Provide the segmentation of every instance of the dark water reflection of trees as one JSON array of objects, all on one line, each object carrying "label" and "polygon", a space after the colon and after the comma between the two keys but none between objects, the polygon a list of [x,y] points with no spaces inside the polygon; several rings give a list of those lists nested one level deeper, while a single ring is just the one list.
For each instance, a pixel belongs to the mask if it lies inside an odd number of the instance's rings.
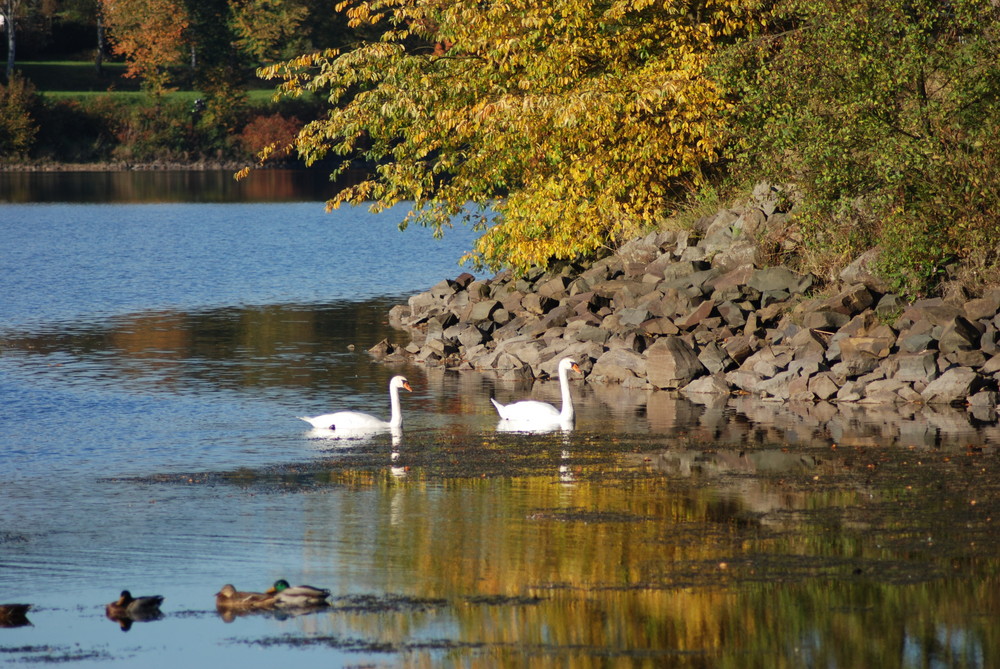
[{"label": "dark water reflection of trees", "polygon": [[[234,179],[235,169],[195,170],[144,170],[0,172],[0,203],[31,203],[54,202],[81,203],[121,203],[176,202],[180,203],[322,201],[331,197],[335,189],[326,170],[318,168],[310,170],[273,169],[253,172],[249,178],[238,181]],[[348,176],[344,183],[355,177]]]}]

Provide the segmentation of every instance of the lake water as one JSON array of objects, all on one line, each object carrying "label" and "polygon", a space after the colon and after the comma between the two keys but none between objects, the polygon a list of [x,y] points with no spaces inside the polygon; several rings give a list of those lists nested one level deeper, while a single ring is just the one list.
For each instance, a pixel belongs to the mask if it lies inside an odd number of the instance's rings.
[{"label": "lake water", "polygon": [[[736,398],[702,404],[669,394],[574,385],[579,421],[569,433],[500,433],[488,398],[559,397],[553,383],[503,384],[490,375],[375,363],[364,351],[381,340],[408,341],[385,323],[389,307],[461,270],[455,261],[472,246],[473,233],[459,226],[435,241],[426,229],[395,229],[402,210],[374,216],[359,208],[325,214],[314,184],[297,191],[296,175],[280,176],[282,196],[200,198],[219,175],[185,180],[189,201],[157,197],[154,176],[130,197],[101,203],[87,187],[59,185],[59,177],[0,176],[0,300],[0,486],[0,602],[31,602],[30,625],[0,629],[0,664],[56,662],[70,666],[372,666],[987,667],[1000,665],[1000,485],[996,412],[971,413],[963,408],[788,406]],[[213,595],[224,583],[261,591],[278,578],[330,588],[332,606],[300,615],[221,616]],[[351,407],[388,417],[387,382],[397,372],[408,375],[403,435],[341,441],[319,438],[295,417]],[[104,616],[104,605],[124,590],[165,596],[162,619],[122,627]]]}]

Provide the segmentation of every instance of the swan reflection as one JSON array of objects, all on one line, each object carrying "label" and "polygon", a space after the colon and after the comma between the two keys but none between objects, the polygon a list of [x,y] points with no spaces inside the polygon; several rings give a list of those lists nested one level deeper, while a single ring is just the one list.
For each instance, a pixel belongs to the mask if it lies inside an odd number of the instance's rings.
[{"label": "swan reflection", "polygon": [[501,419],[496,426],[496,432],[540,434],[551,433],[559,431],[568,432],[572,431],[574,426],[572,421],[541,422],[534,420],[515,420]]},{"label": "swan reflection", "polygon": [[387,434],[390,436],[393,447],[398,447],[402,441],[402,428],[373,429],[333,430],[325,428],[313,428],[306,433],[306,437],[315,442],[321,442],[345,447],[375,440]]}]

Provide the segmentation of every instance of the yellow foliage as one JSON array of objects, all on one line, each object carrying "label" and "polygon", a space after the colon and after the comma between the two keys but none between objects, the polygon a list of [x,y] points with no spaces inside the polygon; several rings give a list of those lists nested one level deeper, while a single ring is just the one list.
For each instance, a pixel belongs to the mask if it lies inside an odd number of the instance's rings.
[{"label": "yellow foliage", "polygon": [[309,162],[332,154],[344,156],[343,171],[359,155],[379,166],[371,180],[338,191],[328,206],[374,201],[377,209],[412,200],[413,208],[403,225],[413,220],[440,230],[471,203],[498,213],[478,243],[471,260],[493,267],[508,266],[520,270],[558,258],[572,258],[618,242],[624,232],[654,220],[664,207],[668,192],[680,177],[696,180],[704,164],[716,161],[725,138],[720,119],[726,105],[721,91],[704,73],[718,38],[737,29],[736,2],[721,0],[617,0],[607,5],[578,0],[515,0],[438,2],[434,0],[370,0],[337,5],[355,24],[381,27],[381,38],[344,53],[315,53],[261,70],[261,76],[282,79],[284,95],[309,90],[327,93],[331,108],[328,117],[305,126],[297,139],[297,150]]}]

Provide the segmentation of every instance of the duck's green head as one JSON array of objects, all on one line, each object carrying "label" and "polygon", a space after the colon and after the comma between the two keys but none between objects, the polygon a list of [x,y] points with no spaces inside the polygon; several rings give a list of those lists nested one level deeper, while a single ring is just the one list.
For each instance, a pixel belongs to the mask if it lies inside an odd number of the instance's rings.
[{"label": "duck's green head", "polygon": [[288,582],[283,579],[278,579],[274,584],[272,588],[273,592],[280,592],[289,588],[290,586]]}]

